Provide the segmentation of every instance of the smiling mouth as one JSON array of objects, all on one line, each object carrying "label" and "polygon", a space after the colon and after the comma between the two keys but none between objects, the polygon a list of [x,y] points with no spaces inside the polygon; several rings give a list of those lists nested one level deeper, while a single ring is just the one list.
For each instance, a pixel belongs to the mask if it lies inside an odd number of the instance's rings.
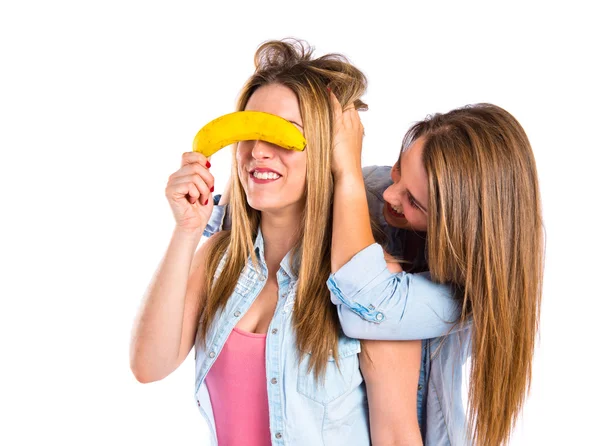
[{"label": "smiling mouth", "polygon": [[395,210],[391,205],[391,204],[386,202],[386,206],[389,213],[394,217],[399,218],[406,219],[405,215],[402,213]]},{"label": "smiling mouth", "polygon": [[274,171],[264,171],[254,170],[249,172],[249,175],[253,181],[260,184],[269,183],[278,180],[282,176]]}]

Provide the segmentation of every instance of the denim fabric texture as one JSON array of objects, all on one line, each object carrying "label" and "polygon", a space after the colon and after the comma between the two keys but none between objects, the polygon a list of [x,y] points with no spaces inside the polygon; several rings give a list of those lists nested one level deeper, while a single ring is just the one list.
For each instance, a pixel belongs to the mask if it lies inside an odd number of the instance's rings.
[{"label": "denim fabric texture", "polygon": [[[460,303],[454,298],[454,290],[449,286],[432,282],[429,273],[390,273],[384,259],[382,246],[374,243],[358,253],[345,265],[329,278],[327,284],[331,292],[331,300],[337,307],[341,324],[346,337],[356,339],[393,340],[422,340],[422,362],[418,389],[417,414],[425,446],[460,445],[470,445],[467,430],[466,407],[466,392],[470,361],[470,324],[460,326],[456,324],[461,312]],[[387,241],[383,246],[388,253],[400,258],[403,254],[403,243],[408,231],[403,229],[390,227],[383,217],[383,193],[391,184],[391,166],[370,166],[363,169],[370,215],[375,219],[385,233]],[[215,206],[204,235],[208,237],[221,230],[230,228],[230,217],[227,212],[227,206]],[[420,256],[415,263],[422,264],[426,259]]]},{"label": "denim fabric texture", "polygon": [[[324,379],[316,382],[313,373],[307,373],[308,355],[299,355],[292,323],[297,281],[288,252],[276,274],[279,288],[279,299],[266,337],[266,371],[271,439],[273,445],[298,445],[365,446],[370,444],[366,392],[359,366],[360,341],[348,337],[340,333],[338,347],[339,369],[331,355],[326,368]],[[249,259],[226,306],[216,317],[208,332],[206,345],[201,344],[197,336],[195,346],[195,398],[200,411],[207,422],[211,433],[213,445],[217,444],[215,424],[210,397],[218,399],[218,395],[209,395],[205,382],[206,375],[216,360],[232,330],[250,307],[263,288],[268,274],[264,256],[264,242],[260,229],[255,242],[255,248],[259,262],[257,266]],[[221,272],[225,261],[223,257],[217,271],[218,276]]]}]

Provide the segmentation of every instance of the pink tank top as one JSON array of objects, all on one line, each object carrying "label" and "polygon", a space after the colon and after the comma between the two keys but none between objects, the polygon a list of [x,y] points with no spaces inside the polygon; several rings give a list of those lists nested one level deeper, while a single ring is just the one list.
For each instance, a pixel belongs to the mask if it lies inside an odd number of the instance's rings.
[{"label": "pink tank top", "polygon": [[234,328],[223,347],[221,352],[206,377],[206,383],[209,393],[215,421],[218,441],[219,446],[271,446],[269,422],[268,398],[266,384],[265,354],[266,334],[255,334]]}]

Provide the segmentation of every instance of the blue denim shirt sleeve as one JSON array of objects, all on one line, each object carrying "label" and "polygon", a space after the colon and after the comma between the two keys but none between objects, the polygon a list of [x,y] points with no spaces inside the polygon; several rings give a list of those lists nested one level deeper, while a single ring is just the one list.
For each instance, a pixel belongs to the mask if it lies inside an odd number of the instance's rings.
[{"label": "blue denim shirt sleeve", "polygon": [[331,300],[338,308],[339,319],[345,334],[351,338],[386,340],[406,340],[427,339],[446,335],[454,328],[460,316],[461,308],[453,296],[453,289],[449,286],[432,282],[428,273],[413,274],[407,273],[391,273],[387,268],[382,247],[377,244],[372,244],[358,253],[345,265],[329,277],[327,284],[331,292]]},{"label": "blue denim shirt sleeve", "polygon": [[210,237],[218,232],[223,230],[224,223],[226,219],[227,205],[218,206],[221,195],[217,195],[213,197],[214,207],[206,227],[203,232],[204,237]]}]

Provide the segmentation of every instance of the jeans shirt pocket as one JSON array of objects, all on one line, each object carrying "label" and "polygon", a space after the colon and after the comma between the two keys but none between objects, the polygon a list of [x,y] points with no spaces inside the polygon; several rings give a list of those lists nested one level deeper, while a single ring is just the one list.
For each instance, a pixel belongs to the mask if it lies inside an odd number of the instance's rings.
[{"label": "jeans shirt pocket", "polygon": [[259,274],[252,268],[250,266],[246,265],[235,287],[235,293],[245,298],[250,292],[254,291],[257,287],[257,279],[259,278]]},{"label": "jeans shirt pocket", "polygon": [[298,373],[297,391],[302,395],[312,400],[324,405],[329,404],[349,391],[356,373],[359,373],[359,365],[358,354],[360,351],[360,340],[354,339],[341,336],[338,342],[339,369],[332,354],[330,356],[322,376],[316,379],[313,371],[308,372],[308,365],[310,357],[310,353],[304,356],[300,363]]}]

